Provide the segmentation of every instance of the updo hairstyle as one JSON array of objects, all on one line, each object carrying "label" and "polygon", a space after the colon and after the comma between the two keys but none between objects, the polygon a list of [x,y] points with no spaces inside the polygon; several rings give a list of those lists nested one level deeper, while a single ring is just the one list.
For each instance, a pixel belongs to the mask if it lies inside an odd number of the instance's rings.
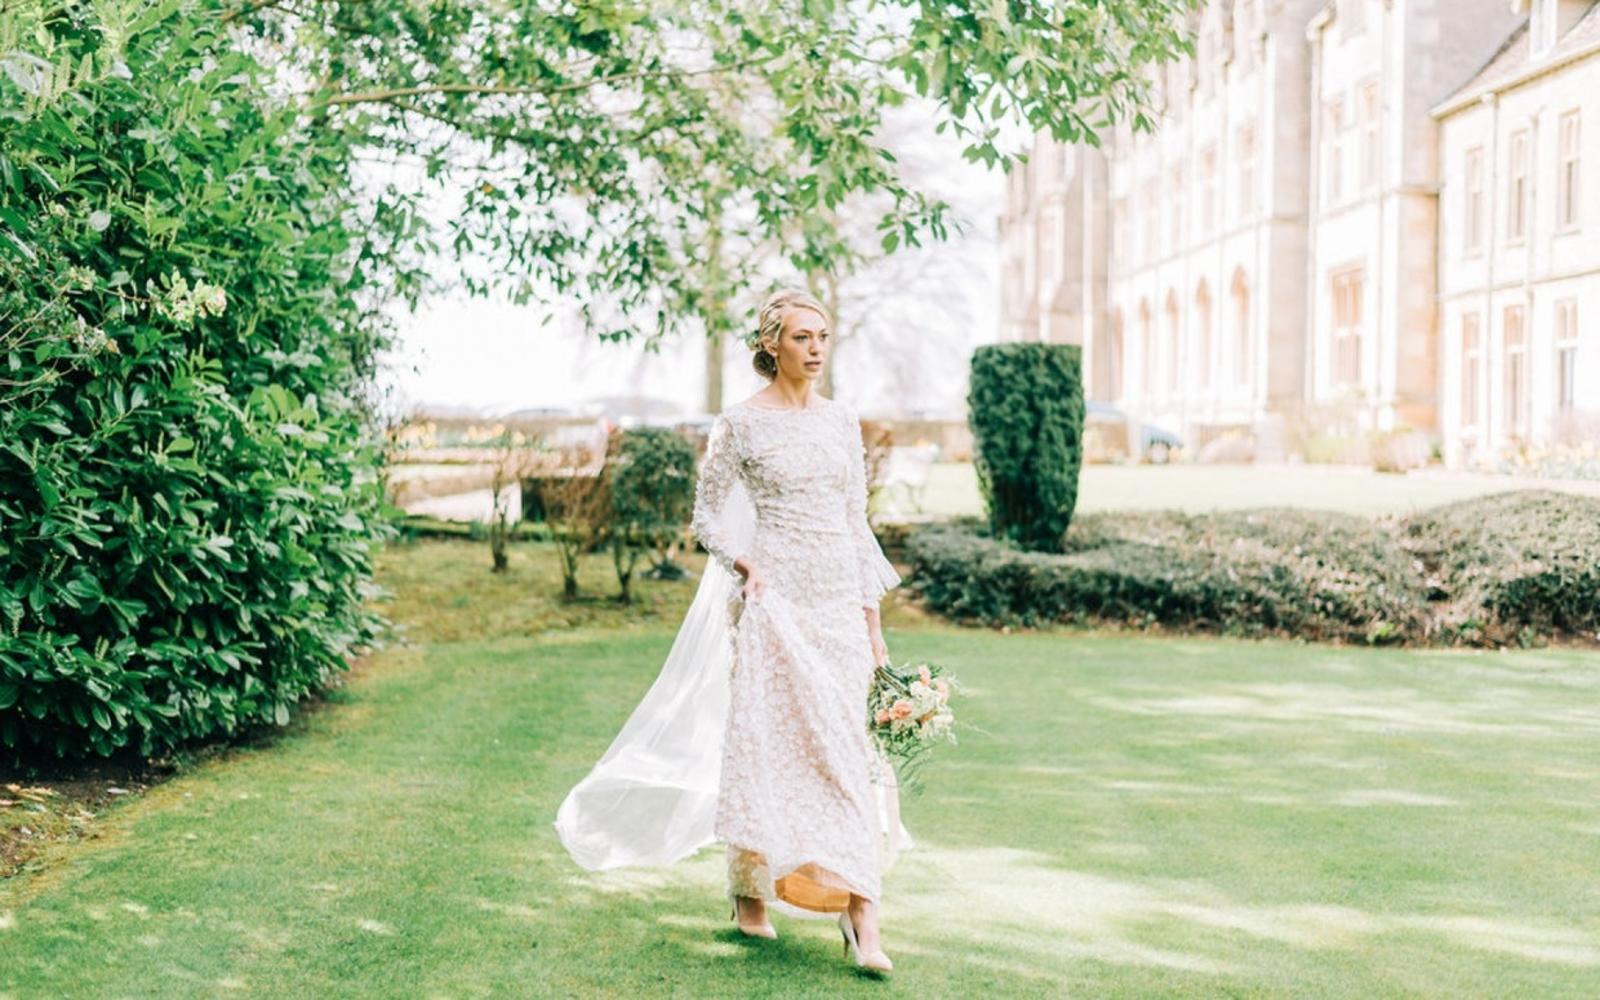
[{"label": "updo hairstyle", "polygon": [[810,293],[792,288],[778,289],[768,296],[761,305],[755,330],[746,336],[746,342],[753,350],[752,364],[755,371],[770,382],[778,373],[776,350],[787,311],[792,308],[805,308],[816,312],[826,323],[832,324],[827,311]]}]

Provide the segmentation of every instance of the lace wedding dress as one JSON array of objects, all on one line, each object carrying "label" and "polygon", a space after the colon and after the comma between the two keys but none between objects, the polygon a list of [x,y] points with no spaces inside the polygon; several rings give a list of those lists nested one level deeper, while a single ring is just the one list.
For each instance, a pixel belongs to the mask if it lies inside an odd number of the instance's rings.
[{"label": "lace wedding dress", "polygon": [[[744,602],[735,587],[729,605],[732,645],[730,696],[714,822],[715,835],[727,846],[729,895],[761,896],[793,916],[811,916],[846,910],[851,892],[875,900],[880,896],[882,872],[909,839],[898,819],[897,794],[873,782],[893,779],[866,730],[866,701],[874,666],[864,612],[901,579],[885,558],[867,523],[863,444],[857,413],[843,402],[817,397],[804,409],[779,409],[746,401],[728,408],[714,423],[696,494],[692,528],[715,561],[737,580],[734,561],[742,556],[760,572],[766,586],[760,598]],[[722,531],[722,505],[738,482],[754,507],[755,530],[746,550]]]},{"label": "lace wedding dress", "polygon": [[[729,895],[761,896],[790,916],[825,919],[847,906],[850,891],[876,900],[884,872],[913,841],[901,820],[894,774],[866,733],[866,696],[873,668],[864,610],[900,581],[867,526],[863,444],[855,412],[844,404],[818,397],[804,410],[779,410],[745,402],[731,407],[715,421],[696,493],[693,527],[712,556],[674,642],[654,682],[598,762],[565,796],[552,825],[574,861],[588,870],[670,865],[720,841],[727,851]],[[734,560],[747,556],[767,582],[764,597],[746,606]]]}]

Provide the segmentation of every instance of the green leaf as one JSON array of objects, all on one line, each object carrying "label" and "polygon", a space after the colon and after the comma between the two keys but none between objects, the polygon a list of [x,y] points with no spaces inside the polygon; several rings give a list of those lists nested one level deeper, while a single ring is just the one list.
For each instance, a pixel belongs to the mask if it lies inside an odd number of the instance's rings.
[{"label": "green leaf", "polygon": [[5,228],[0,228],[0,238],[4,239],[3,245],[11,247],[32,263],[38,263],[38,258],[36,252],[16,234]]}]

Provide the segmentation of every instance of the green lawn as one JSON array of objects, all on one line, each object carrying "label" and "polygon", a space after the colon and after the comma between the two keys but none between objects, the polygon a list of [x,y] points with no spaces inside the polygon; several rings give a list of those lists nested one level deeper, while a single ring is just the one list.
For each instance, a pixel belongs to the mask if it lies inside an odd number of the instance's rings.
[{"label": "green lawn", "polygon": [[597,758],[653,677],[691,584],[649,584],[643,610],[552,603],[547,550],[519,545],[512,576],[490,580],[478,546],[434,542],[391,551],[384,575],[403,592],[394,612],[419,623],[417,647],[385,651],[276,742],[213,759],[108,814],[97,842],[53,847],[41,871],[0,883],[0,997],[979,996],[1597,996],[1600,987],[1600,656],[1587,652],[1416,652],[1055,632],[1005,635],[933,625],[896,606],[889,639],[895,655],[939,658],[967,683],[962,744],[928,767],[926,795],[906,801],[906,825],[920,842],[886,877],[883,933],[897,969],[886,983],[855,976],[830,925],[776,919],[779,941],[741,940],[722,908],[723,857],[714,849],[671,869],[588,874],[569,862],[549,823],[562,796]]},{"label": "green lawn", "polygon": [[[1600,482],[1577,484],[1488,475],[1444,473],[1438,470],[1406,475],[1385,474],[1357,468],[1319,465],[1279,466],[1185,464],[1164,466],[1086,465],[1081,471],[1078,511],[1131,510],[1177,508],[1192,512],[1253,507],[1280,506],[1341,511],[1358,514],[1407,514],[1414,510],[1456,500],[1519,488],[1564,488],[1600,496]],[[945,515],[982,513],[982,500],[971,463],[938,463],[932,468],[924,499],[926,512]]]}]

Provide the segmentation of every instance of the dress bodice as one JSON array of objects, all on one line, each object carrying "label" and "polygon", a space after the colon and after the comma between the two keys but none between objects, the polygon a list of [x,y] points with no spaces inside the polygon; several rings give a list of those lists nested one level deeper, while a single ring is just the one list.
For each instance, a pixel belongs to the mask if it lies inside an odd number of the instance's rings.
[{"label": "dress bodice", "polygon": [[[735,577],[734,561],[745,556],[760,569],[768,585],[798,604],[851,599],[874,607],[884,592],[901,580],[884,556],[866,520],[865,451],[858,418],[852,406],[817,396],[811,405],[798,409],[780,409],[744,401],[729,408],[715,420],[697,488],[693,528],[709,552]],[[742,483],[754,508],[756,529],[750,552],[736,552],[718,521],[735,478]]]}]

